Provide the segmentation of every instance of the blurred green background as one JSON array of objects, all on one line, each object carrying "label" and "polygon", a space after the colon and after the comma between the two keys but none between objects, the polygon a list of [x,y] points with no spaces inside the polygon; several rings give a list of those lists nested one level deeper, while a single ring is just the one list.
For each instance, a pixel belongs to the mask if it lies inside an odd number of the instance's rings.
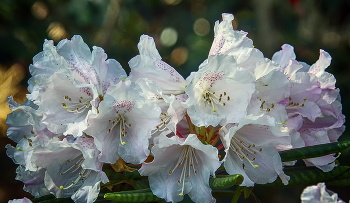
[{"label": "blurred green background", "polygon": [[[254,42],[255,47],[259,49],[269,58],[285,43],[291,44],[295,49],[297,60],[312,64],[319,58],[319,49],[325,49],[333,58],[331,66],[326,70],[335,75],[337,82],[337,87],[341,89],[344,116],[350,115],[349,101],[350,75],[350,1],[308,0],[238,0],[234,1],[186,0],[54,0],[41,1],[20,0],[0,0],[0,139],[1,173],[0,190],[0,202],[6,202],[10,199],[27,197],[31,198],[30,194],[22,190],[23,184],[15,179],[15,172],[16,166],[6,155],[4,146],[8,143],[15,144],[6,137],[6,127],[4,123],[7,115],[10,111],[6,104],[6,97],[13,94],[16,101],[21,102],[25,99],[27,81],[30,77],[28,68],[32,61],[32,57],[41,51],[44,39],[52,39],[56,43],[62,39],[71,37],[76,34],[81,35],[90,48],[94,45],[104,48],[109,58],[113,58],[119,61],[128,73],[128,61],[138,53],[137,45],[140,35],[145,34],[152,36],[155,40],[159,51],[164,60],[175,68],[186,78],[191,71],[196,71],[200,63],[207,57],[214,35],[213,30],[214,22],[221,19],[221,13],[232,13],[236,16],[233,24],[235,29],[247,31],[249,36]],[[300,195],[304,187],[296,188],[272,189],[255,188],[253,192],[261,202],[286,203],[300,202]],[[334,187],[330,190],[338,193],[340,197],[346,201],[350,199],[349,188],[338,188]],[[340,165],[350,165],[350,150],[346,150],[339,159]],[[346,130],[339,140],[350,140],[349,131]],[[254,202],[254,198],[250,198],[241,202]],[[222,199],[218,202],[224,202],[230,199]]]}]

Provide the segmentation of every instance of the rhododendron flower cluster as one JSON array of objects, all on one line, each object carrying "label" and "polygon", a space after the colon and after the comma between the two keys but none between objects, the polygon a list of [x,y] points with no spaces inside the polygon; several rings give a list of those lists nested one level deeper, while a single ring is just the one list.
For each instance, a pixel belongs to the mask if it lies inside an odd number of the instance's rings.
[{"label": "rhododendron flower cluster", "polygon": [[[98,196],[101,183],[106,183],[110,180],[102,169],[103,164],[114,164],[121,158],[127,163],[141,166],[139,173],[143,176],[148,176],[149,184],[153,194],[168,201],[180,202],[186,194],[195,202],[215,202],[209,183],[210,176],[215,177],[217,169],[222,166],[229,175],[240,174],[244,177],[243,186],[251,187],[255,184],[265,184],[273,182],[279,177],[286,186],[290,178],[283,172],[283,166],[290,163],[283,163],[278,151],[335,142],[344,130],[344,117],[334,76],[324,70],[330,65],[331,57],[326,51],[320,50],[320,58],[312,65],[297,61],[292,46],[286,44],[269,59],[263,57],[263,53],[254,47],[246,32],[234,30],[232,25],[233,15],[223,13],[223,21],[214,23],[215,36],[207,59],[185,79],[172,67],[161,59],[152,36],[142,35],[138,44],[139,54],[129,61],[131,71],[128,75],[116,60],[109,59],[102,48],[94,46],[91,51],[80,36],[73,36],[70,40],[66,39],[54,46],[53,41],[45,40],[43,51],[33,57],[33,63],[29,68],[32,76],[29,82],[27,99],[22,105],[8,98],[8,104],[13,112],[9,114],[6,123],[9,127],[7,136],[17,143],[15,147],[7,145],[7,153],[18,166],[16,178],[24,183],[24,189],[36,197],[53,194],[58,198],[70,197],[76,202],[94,202]],[[304,160],[307,166],[315,166],[325,171],[333,170],[335,157],[330,155]]]}]

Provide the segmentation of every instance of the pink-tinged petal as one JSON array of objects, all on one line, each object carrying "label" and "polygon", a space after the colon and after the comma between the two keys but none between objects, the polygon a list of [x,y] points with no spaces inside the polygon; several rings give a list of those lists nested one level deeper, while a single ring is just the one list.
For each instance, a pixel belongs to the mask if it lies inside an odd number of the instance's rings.
[{"label": "pink-tinged petal", "polygon": [[153,58],[161,59],[161,57],[156,47],[156,45],[153,38],[149,36],[145,35],[141,35],[140,38],[140,42],[138,43],[138,47],[140,54],[140,55],[144,55],[149,57],[151,58],[155,57]]},{"label": "pink-tinged petal", "polygon": [[326,187],[324,183],[319,183],[316,185],[310,186],[305,188],[302,193],[301,196],[301,203],[345,203],[343,200],[339,199],[337,194],[331,191],[326,189]]},{"label": "pink-tinged petal", "polygon": [[163,61],[162,61],[160,56],[156,48],[153,38],[146,35],[142,35],[139,42],[138,47],[141,54],[136,56],[129,61],[129,65],[131,69],[130,76],[129,75],[130,80],[135,81],[140,78],[147,78],[155,82],[161,89],[164,94],[179,94],[184,93],[185,88],[187,85],[187,83],[183,77],[172,67]]},{"label": "pink-tinged petal", "polygon": [[289,62],[288,66],[286,66],[286,67],[282,72],[286,75],[289,80],[304,66],[296,60],[292,59]]},{"label": "pink-tinged petal", "polygon": [[291,90],[290,96],[291,94],[291,101],[295,103],[302,103],[305,97],[308,101],[316,102],[320,97],[322,91],[316,76],[306,73],[302,72],[298,72],[291,78],[292,82]]},{"label": "pink-tinged petal", "polygon": [[340,90],[339,89],[335,89],[333,90],[323,90],[321,94],[321,98],[317,101],[317,103],[320,107],[321,109],[323,106],[327,106],[331,104],[338,99],[339,94]]},{"label": "pink-tinged petal", "polygon": [[313,158],[307,159],[304,160],[306,166],[315,166],[320,169],[324,172],[329,172],[333,170],[336,165],[335,163],[334,163],[336,159],[334,156],[334,154],[332,155],[328,155],[320,157]]},{"label": "pink-tinged petal", "polygon": [[119,62],[114,59],[108,59],[107,61],[107,56],[102,48],[94,46],[93,48],[92,55],[92,60],[91,64],[94,69],[95,69],[97,76],[99,79],[100,83],[97,87],[98,91],[99,94],[104,95],[109,87],[112,85],[116,84],[127,77],[127,75],[125,71],[122,67]]},{"label": "pink-tinged petal", "polygon": [[284,74],[278,71],[272,71],[257,80],[256,80],[255,84],[256,88],[259,92],[256,96],[258,98],[262,100],[260,101],[266,101],[266,102],[271,104],[272,103],[276,104],[284,99],[289,97],[290,93],[290,83],[289,81]]},{"label": "pink-tinged petal", "polygon": [[288,116],[301,115],[304,117],[305,117],[314,122],[317,117],[321,116],[321,111],[319,107],[313,102],[311,102],[305,101],[303,106],[295,106],[288,108],[287,107]]},{"label": "pink-tinged petal", "polygon": [[[99,189],[100,182],[105,179],[105,174],[101,171],[102,167],[102,163],[97,161],[96,152],[91,154],[91,150],[96,150],[92,145],[91,138],[79,138],[82,139],[89,139],[87,140],[83,140],[73,143],[71,143],[67,140],[52,142],[46,147],[35,147],[33,155],[33,162],[38,166],[46,169],[44,181],[47,189],[58,198],[70,197],[78,199],[82,198],[94,201],[97,197]],[[84,166],[98,169],[97,171],[84,168]],[[92,166],[94,162],[98,166]],[[80,150],[87,150],[87,152],[83,152]],[[94,154],[94,156],[90,155]]]},{"label": "pink-tinged petal", "polygon": [[38,197],[44,196],[50,194],[50,193],[47,189],[44,184],[45,169],[39,169],[36,171],[31,171],[25,170],[25,166],[20,165],[16,170],[17,175],[16,176],[16,180],[21,180],[24,184],[23,190],[32,194],[33,196]]},{"label": "pink-tinged petal", "polygon": [[283,46],[282,44],[282,50],[281,50],[277,52],[273,55],[272,60],[276,62],[281,66],[281,70],[284,70],[289,64],[291,59],[295,59],[296,57],[295,53],[294,52],[294,47],[288,44],[284,44]]},{"label": "pink-tinged petal", "polygon": [[95,69],[91,66],[92,60],[92,54],[90,49],[87,44],[83,41],[82,37],[78,35],[74,35],[71,40],[65,39],[61,41],[57,44],[57,51],[60,55],[64,57],[68,64],[74,71],[74,75],[76,80],[83,83],[91,83],[96,86],[97,86],[100,82]]},{"label": "pink-tinged petal", "polygon": [[33,202],[29,199],[25,197],[23,199],[19,199],[9,200],[8,203],[31,203]]},{"label": "pink-tinged petal", "polygon": [[191,117],[191,121],[198,126],[207,126],[211,125],[216,126],[220,123],[220,125],[237,122],[241,118],[247,114],[247,107],[249,104],[252,96],[255,91],[254,78],[249,72],[242,68],[235,68],[235,60],[232,56],[224,55],[215,55],[213,56],[209,56],[208,63],[198,71],[191,82],[186,89],[186,92],[189,98],[183,104],[184,108],[188,108],[187,114]]},{"label": "pink-tinged petal", "polygon": [[[100,161],[110,163],[115,163],[119,156],[123,156],[126,162],[138,164],[144,161],[149,154],[148,145],[148,140],[151,136],[151,130],[155,129],[157,125],[161,122],[160,117],[161,110],[156,104],[149,101],[145,98],[141,88],[135,83],[133,83],[129,80],[124,81],[115,86],[111,86],[107,91],[103,101],[99,104],[99,114],[89,116],[89,126],[85,132],[94,138],[96,146],[101,152]],[[118,149],[124,145],[123,149]]]},{"label": "pink-tinged petal", "polygon": [[[229,130],[224,129],[221,134],[221,139],[225,149],[226,155],[223,161],[229,168],[230,174],[239,174],[246,175],[249,179],[251,181],[255,183],[264,184],[272,182],[276,180],[277,176],[281,176],[284,184],[288,184],[288,179],[283,172],[281,159],[275,146],[282,145],[291,145],[291,138],[287,132],[279,126],[275,126],[274,119],[264,115],[259,117],[249,116],[246,118],[241,119],[240,124],[228,125]],[[246,182],[247,186],[252,186],[252,182]],[[264,177],[260,175],[264,173]]]},{"label": "pink-tinged petal", "polygon": [[330,64],[332,59],[328,52],[324,51],[325,50],[320,49],[320,56],[316,63],[311,66],[308,72],[313,74],[319,77],[323,74],[325,70]]},{"label": "pink-tinged petal", "polygon": [[236,59],[238,68],[239,66],[253,73],[255,67],[255,63],[260,59],[263,58],[263,54],[257,49],[253,48],[253,44],[252,40],[245,36],[249,33],[242,31],[237,31],[233,29],[232,22],[234,18],[232,14],[222,13],[223,22],[215,21],[214,31],[215,35],[213,43],[208,56],[215,55],[221,55],[219,54],[230,55]]},{"label": "pink-tinged petal", "polygon": [[323,74],[318,77],[320,83],[320,87],[323,89],[335,89],[336,80],[333,74],[327,73],[329,72],[324,72]]},{"label": "pink-tinged petal", "polygon": [[277,63],[266,58],[260,60],[256,63],[256,67],[254,71],[254,75],[256,79],[257,80],[265,76],[272,71],[276,71],[280,66]]}]

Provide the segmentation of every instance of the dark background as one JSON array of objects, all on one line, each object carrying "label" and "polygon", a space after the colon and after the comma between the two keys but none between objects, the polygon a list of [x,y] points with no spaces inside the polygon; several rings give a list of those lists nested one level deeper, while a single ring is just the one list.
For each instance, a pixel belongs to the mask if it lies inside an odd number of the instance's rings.
[{"label": "dark background", "polygon": [[[6,103],[6,97],[13,94],[16,101],[21,103],[25,98],[27,81],[30,77],[28,68],[32,61],[32,57],[41,51],[44,39],[53,39],[56,43],[64,38],[71,38],[74,34],[81,35],[86,43],[91,47],[95,45],[104,48],[109,58],[117,59],[129,73],[128,62],[133,56],[138,54],[137,44],[142,33],[154,37],[159,51],[164,60],[174,67],[186,78],[191,71],[196,71],[200,63],[207,57],[213,38],[213,28],[215,20],[221,20],[221,13],[231,13],[235,15],[234,25],[235,29],[247,31],[249,36],[254,42],[255,47],[259,49],[269,58],[285,43],[291,44],[295,49],[297,60],[312,64],[319,58],[319,48],[329,52],[333,59],[331,64],[327,71],[335,75],[337,82],[337,87],[341,89],[341,93],[344,116],[350,115],[349,103],[350,49],[350,1],[308,0],[301,1],[297,0],[238,0],[234,1],[184,0],[88,0],[55,0],[41,1],[19,0],[0,0],[0,7],[0,155],[1,159],[0,176],[0,202],[6,202],[10,199],[27,197],[31,198],[30,194],[22,190],[23,184],[15,179],[15,172],[16,166],[6,155],[4,146],[8,143],[15,144],[6,137],[6,128],[5,124],[6,116],[10,112]],[[269,189],[255,188],[253,192],[261,202],[291,203],[300,202],[300,194],[305,186],[297,188]],[[350,199],[349,188],[339,188],[334,187],[330,188],[346,201]],[[338,160],[341,165],[350,165],[350,150],[345,150]],[[339,140],[350,140],[349,132],[346,130]],[[254,202],[253,198],[241,202]],[[220,199],[224,202],[230,199]]]}]

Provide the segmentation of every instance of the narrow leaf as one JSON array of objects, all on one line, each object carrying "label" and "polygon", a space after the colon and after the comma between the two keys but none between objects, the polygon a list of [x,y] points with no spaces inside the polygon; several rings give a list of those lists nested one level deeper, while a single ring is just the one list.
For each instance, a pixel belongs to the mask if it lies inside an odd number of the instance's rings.
[{"label": "narrow leaf", "polygon": [[329,186],[350,186],[350,169],[348,170],[344,173],[332,179],[333,180],[326,181],[326,185]]},{"label": "narrow leaf", "polygon": [[125,180],[141,178],[141,176],[137,170],[132,172],[123,171],[121,172],[115,172],[114,170],[110,169],[108,169],[104,168],[103,170],[107,175],[110,181],[113,182],[121,180]]},{"label": "narrow leaf", "polygon": [[284,185],[281,181],[282,180],[278,179],[275,182],[267,184],[260,186],[281,187],[291,187],[295,186],[311,184],[315,184],[319,182],[324,182],[340,175],[347,171],[350,168],[347,166],[337,166],[339,167],[335,167],[332,171],[326,173],[319,169],[315,167],[293,167],[288,169],[284,169],[285,173],[289,176],[290,176],[289,184],[288,185]]},{"label": "narrow leaf", "polygon": [[337,142],[326,144],[312,146],[294,149],[279,152],[280,155],[283,162],[305,159],[309,158],[313,158],[327,155],[340,152],[350,147],[350,141],[344,141],[342,142]]},{"label": "narrow leaf", "polygon": [[238,174],[234,175],[229,175],[217,176],[217,178],[215,178],[211,177],[209,181],[210,187],[213,189],[226,189],[231,187],[234,185],[240,185],[243,181],[244,179],[242,175]]},{"label": "narrow leaf", "polygon": [[159,198],[154,195],[153,194],[150,189],[146,189],[144,190],[124,191],[120,192],[110,193],[106,193],[104,196],[104,198],[112,201],[119,202],[151,202],[160,200],[160,198]]},{"label": "narrow leaf", "polygon": [[41,197],[30,200],[34,203],[64,203],[68,202],[66,203],[73,202],[71,203],[75,202],[70,198],[55,198],[55,196],[53,195],[48,195]]},{"label": "narrow leaf", "polygon": [[236,189],[231,201],[231,203],[237,203],[242,192],[242,190],[240,186],[239,185]]},{"label": "narrow leaf", "polygon": [[255,187],[245,187],[243,188],[244,192],[244,198],[247,199],[251,194],[254,188]]}]

